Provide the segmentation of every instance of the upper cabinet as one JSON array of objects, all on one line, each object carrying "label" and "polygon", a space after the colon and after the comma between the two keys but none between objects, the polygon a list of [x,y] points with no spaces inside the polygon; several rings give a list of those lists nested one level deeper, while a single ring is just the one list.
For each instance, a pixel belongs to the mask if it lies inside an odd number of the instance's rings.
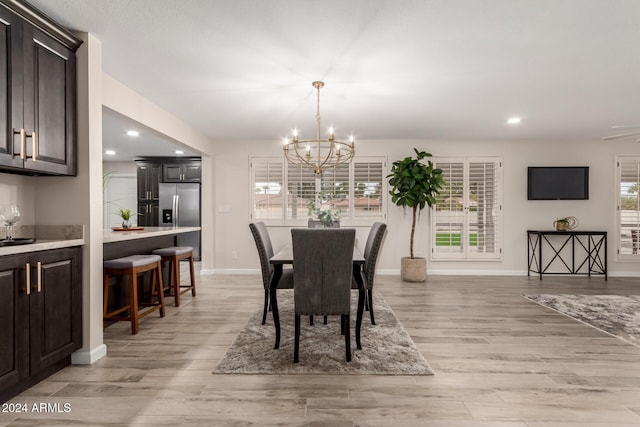
[{"label": "upper cabinet", "polygon": [[40,174],[59,175],[76,175],[76,63],[75,52],[82,42],[70,33],[58,26],[28,4],[15,0],[3,0],[0,4],[0,109],[0,171],[36,175]]},{"label": "upper cabinet", "polygon": [[163,163],[163,182],[167,183],[192,182],[201,183],[201,161],[183,161],[185,162],[167,163]]}]

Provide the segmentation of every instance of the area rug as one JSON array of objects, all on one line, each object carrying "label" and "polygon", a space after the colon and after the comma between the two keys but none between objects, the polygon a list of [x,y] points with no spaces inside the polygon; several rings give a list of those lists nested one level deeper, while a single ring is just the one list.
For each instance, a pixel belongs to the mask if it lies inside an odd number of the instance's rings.
[{"label": "area rug", "polygon": [[275,337],[275,329],[270,312],[266,325],[261,325],[262,309],[257,309],[213,372],[215,374],[365,374],[388,375],[434,375],[433,371],[395,315],[379,293],[374,293],[374,310],[376,325],[371,325],[369,313],[365,311],[361,330],[362,350],[356,350],[355,335],[355,323],[357,303],[357,292],[353,292],[351,326],[352,361],[346,363],[344,337],[340,333],[340,316],[329,316],[327,325],[323,324],[322,316],[316,316],[314,325],[310,325],[307,316],[302,317],[299,360],[299,364],[293,364],[294,330],[293,291],[284,289],[278,291],[278,302],[281,325],[281,341],[279,350],[273,349]]},{"label": "area rug", "polygon": [[538,295],[524,295],[528,299],[601,330],[636,346],[640,346],[640,296],[600,295],[574,295],[562,294],[558,295],[540,294]]}]

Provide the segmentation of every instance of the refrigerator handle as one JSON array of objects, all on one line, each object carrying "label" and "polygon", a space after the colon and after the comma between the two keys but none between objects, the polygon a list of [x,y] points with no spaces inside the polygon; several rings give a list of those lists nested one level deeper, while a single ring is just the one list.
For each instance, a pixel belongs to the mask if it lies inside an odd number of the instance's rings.
[{"label": "refrigerator handle", "polygon": [[179,195],[174,195],[174,227],[177,227],[179,224]]}]

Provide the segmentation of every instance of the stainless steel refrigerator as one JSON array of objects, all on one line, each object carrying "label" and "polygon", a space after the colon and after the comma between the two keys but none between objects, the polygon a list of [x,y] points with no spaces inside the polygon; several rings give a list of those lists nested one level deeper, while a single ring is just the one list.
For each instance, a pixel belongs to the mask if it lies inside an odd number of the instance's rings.
[{"label": "stainless steel refrigerator", "polygon": [[[181,227],[200,226],[200,184],[196,183],[159,183],[159,226],[177,226]],[[178,246],[190,246],[194,248],[194,259],[200,260],[200,232],[199,232],[182,233],[177,235],[177,242]]]}]

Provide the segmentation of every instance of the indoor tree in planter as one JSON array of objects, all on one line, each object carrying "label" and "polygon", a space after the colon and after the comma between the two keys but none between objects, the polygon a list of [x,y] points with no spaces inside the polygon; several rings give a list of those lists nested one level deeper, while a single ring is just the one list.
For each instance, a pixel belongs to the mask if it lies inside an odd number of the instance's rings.
[{"label": "indoor tree in planter", "polygon": [[412,209],[412,222],[410,238],[410,257],[402,257],[401,262],[401,276],[404,281],[421,282],[426,280],[426,258],[415,257],[413,248],[415,231],[415,226],[418,213],[427,206],[432,207],[436,202],[436,198],[445,183],[441,169],[435,167],[430,159],[426,164],[421,161],[432,156],[431,154],[414,148],[416,158],[409,157],[393,162],[391,172],[388,176],[391,189],[389,193],[392,197],[392,202],[398,206]]}]

